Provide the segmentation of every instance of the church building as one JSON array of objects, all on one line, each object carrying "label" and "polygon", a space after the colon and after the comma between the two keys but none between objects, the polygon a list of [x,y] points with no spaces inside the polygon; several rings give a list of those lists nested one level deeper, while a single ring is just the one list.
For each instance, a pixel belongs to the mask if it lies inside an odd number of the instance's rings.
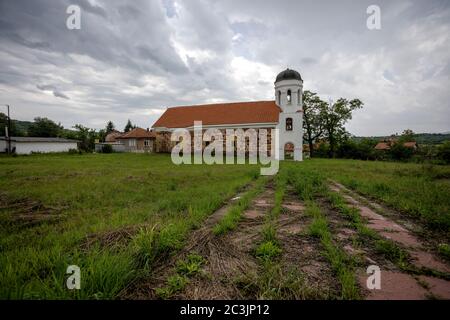
[{"label": "church building", "polygon": [[169,107],[152,126],[156,136],[155,147],[155,152],[170,152],[175,143],[170,141],[170,133],[177,128],[194,129],[194,121],[202,121],[203,129],[215,128],[225,132],[226,129],[248,129],[252,128],[256,130],[263,129],[279,129],[279,160],[290,159],[302,162],[303,128],[303,112],[302,107],[303,81],[299,72],[290,69],[286,69],[277,75],[274,85],[274,100],[266,101],[224,103],[191,106]]}]

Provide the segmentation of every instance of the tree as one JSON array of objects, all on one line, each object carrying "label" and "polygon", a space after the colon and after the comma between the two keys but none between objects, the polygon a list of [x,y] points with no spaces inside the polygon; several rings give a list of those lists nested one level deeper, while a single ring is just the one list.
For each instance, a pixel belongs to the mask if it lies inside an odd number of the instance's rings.
[{"label": "tree", "polygon": [[134,128],[136,127],[134,126],[133,126],[129,118],[127,122],[127,123],[124,129],[124,132],[128,132]]},{"label": "tree", "polygon": [[415,151],[411,148],[404,146],[403,143],[394,143],[389,150],[389,154],[393,160],[406,160],[411,158],[414,152]]},{"label": "tree", "polygon": [[324,133],[329,143],[329,157],[334,157],[335,155],[337,146],[340,140],[348,136],[344,126],[346,122],[352,118],[352,112],[357,109],[362,108],[363,104],[359,99],[348,100],[340,97],[334,104],[328,103],[321,104],[320,109],[320,117],[324,129]]},{"label": "tree", "polygon": [[[2,113],[0,113],[0,136],[4,136],[6,134],[5,129],[5,127],[8,127],[8,118],[6,114]],[[17,127],[15,121],[16,120],[11,119],[11,128],[8,128],[8,132],[9,136],[22,136],[23,134]]]},{"label": "tree", "polygon": [[97,139],[99,139],[99,141],[104,142],[107,134],[106,129],[100,129],[98,133],[97,134]]},{"label": "tree", "polygon": [[92,152],[95,146],[95,139],[97,138],[97,134],[95,130],[85,127],[80,124],[76,124],[73,128],[77,130],[75,136],[78,141],[79,139],[79,149],[88,152]]},{"label": "tree", "polygon": [[410,129],[405,129],[407,130],[404,130],[400,137],[398,142],[401,143],[415,141],[414,138],[415,133]]},{"label": "tree", "polygon": [[47,118],[44,118],[38,117],[34,119],[34,123],[30,125],[29,129],[28,130],[28,135],[31,137],[55,137],[59,136],[63,128],[60,123],[57,124],[53,121]]},{"label": "tree", "polygon": [[108,121],[105,129],[106,130],[106,134],[108,134],[113,131],[115,130],[115,126],[112,121]]},{"label": "tree", "polygon": [[303,116],[304,140],[308,142],[310,153],[310,157],[313,157],[314,151],[314,142],[318,140],[323,134],[323,129],[321,115],[321,110],[325,102],[320,99],[315,93],[306,90],[303,94]]}]

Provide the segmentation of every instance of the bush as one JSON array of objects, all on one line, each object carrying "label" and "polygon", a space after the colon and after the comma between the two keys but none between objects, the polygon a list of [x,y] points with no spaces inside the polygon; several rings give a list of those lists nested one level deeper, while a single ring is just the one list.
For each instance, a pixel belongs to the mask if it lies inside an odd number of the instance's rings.
[{"label": "bush", "polygon": [[113,149],[112,145],[108,144],[106,144],[102,145],[102,147],[101,152],[104,153],[113,153],[114,150]]},{"label": "bush", "polygon": [[376,145],[376,141],[369,139],[364,139],[359,142],[357,142],[350,140],[346,140],[339,144],[336,153],[338,158],[345,158],[367,160],[374,160],[378,157],[375,152],[374,147]]},{"label": "bush", "polygon": [[450,141],[446,141],[441,145],[439,146],[437,155],[439,159],[443,160],[446,164],[450,164]]},{"label": "bush", "polygon": [[82,154],[82,151],[74,148],[72,148],[68,150],[68,154],[71,155]]},{"label": "bush", "polygon": [[390,157],[394,160],[406,160],[410,159],[413,155],[414,151],[414,149],[406,147],[401,143],[396,143],[390,148],[389,153]]}]

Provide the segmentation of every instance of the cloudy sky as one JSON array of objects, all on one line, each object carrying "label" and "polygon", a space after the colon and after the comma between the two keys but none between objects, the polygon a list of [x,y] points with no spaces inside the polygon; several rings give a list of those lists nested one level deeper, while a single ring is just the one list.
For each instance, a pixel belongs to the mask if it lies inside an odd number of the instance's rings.
[{"label": "cloudy sky", "polygon": [[[450,130],[450,1],[380,1],[336,1],[166,0],[129,1],[93,0],[0,0],[0,105],[10,104],[13,118],[31,120],[37,116],[46,116],[69,127],[77,123],[98,129],[104,127],[107,120],[112,120],[120,130],[128,118],[141,127],[150,127],[166,107],[228,101],[245,101],[274,99],[273,83],[277,73],[288,67],[299,71],[304,79],[304,88],[318,93],[323,99],[360,98],[366,107],[356,112],[347,129],[355,135],[378,135],[395,133],[409,127],[417,132],[441,132]],[[81,30],[70,30],[66,27],[67,7],[76,3],[81,9]],[[381,30],[368,30],[366,7],[376,3],[381,9]]]}]

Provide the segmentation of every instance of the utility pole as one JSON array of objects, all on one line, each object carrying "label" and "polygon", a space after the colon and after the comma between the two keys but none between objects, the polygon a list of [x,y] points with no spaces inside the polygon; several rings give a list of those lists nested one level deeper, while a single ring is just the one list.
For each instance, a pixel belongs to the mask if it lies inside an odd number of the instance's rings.
[{"label": "utility pole", "polygon": [[5,131],[6,137],[8,140],[8,154],[11,154],[11,138],[10,134],[11,126],[10,109],[10,107],[7,103],[7,110],[8,124],[6,128],[5,126]]}]

